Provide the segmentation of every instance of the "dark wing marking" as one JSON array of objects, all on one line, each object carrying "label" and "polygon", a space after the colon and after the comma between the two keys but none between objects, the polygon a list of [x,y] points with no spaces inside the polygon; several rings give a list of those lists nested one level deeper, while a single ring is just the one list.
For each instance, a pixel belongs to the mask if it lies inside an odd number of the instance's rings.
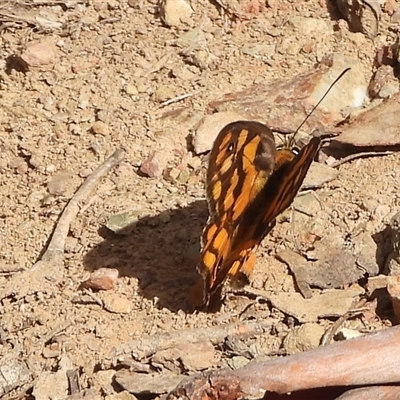
[{"label": "dark wing marking", "polygon": [[[224,216],[228,219],[236,219],[249,202],[248,195],[253,195],[258,188],[256,180],[262,176],[266,179],[273,172],[276,149],[273,134],[265,125],[254,121],[236,121],[228,125],[221,130],[214,143],[210,156],[207,174],[207,199],[211,218]],[[233,216],[233,206],[237,211]]]},{"label": "dark wing marking", "polygon": [[302,184],[311,164],[320,148],[320,138],[312,138],[291,161],[285,163],[273,173],[261,192],[248,208],[242,219],[242,223],[237,228],[237,232],[235,236],[238,240],[233,244],[239,251],[259,244],[265,236],[265,232],[270,230],[270,225],[275,219],[280,214],[290,206]]},{"label": "dark wing marking", "polygon": [[249,204],[240,222],[236,227],[228,257],[220,261],[220,266],[215,277],[213,284],[210,288],[211,293],[218,288],[233,268],[237,268],[237,262],[241,260],[248,249],[251,249],[260,244],[263,239],[273,228],[275,224],[275,218],[290,206],[302,184],[310,166],[318,151],[320,146],[320,138],[313,138],[292,160],[285,163],[273,173],[263,188],[253,202]]},{"label": "dark wing marking", "polygon": [[211,288],[216,287],[216,278],[218,287],[228,275],[224,268],[220,269],[231,252],[233,234],[248,206],[263,188],[269,176],[273,173],[276,153],[275,141],[272,132],[263,124],[252,121],[238,121],[228,125],[221,130],[214,144],[210,155],[209,166],[207,173],[207,198],[209,206],[210,219],[203,233],[202,240],[203,245],[198,269],[205,279],[205,291],[207,296]]}]

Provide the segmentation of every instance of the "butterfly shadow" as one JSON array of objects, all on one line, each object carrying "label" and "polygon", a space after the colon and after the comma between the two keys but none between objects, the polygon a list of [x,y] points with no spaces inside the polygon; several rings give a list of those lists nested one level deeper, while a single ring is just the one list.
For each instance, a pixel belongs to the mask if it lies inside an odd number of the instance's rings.
[{"label": "butterfly shadow", "polygon": [[[120,277],[129,277],[137,279],[139,289],[137,295],[152,300],[160,308],[166,308],[176,313],[180,309],[186,310],[186,304],[185,300],[189,289],[199,276],[196,270],[200,248],[200,237],[208,216],[206,201],[196,201],[183,208],[165,211],[155,216],[146,216],[127,226],[116,234],[105,227],[99,228],[99,234],[105,239],[84,256],[84,269],[91,271],[104,267],[118,269]],[[132,296],[136,295],[132,290]]]}]

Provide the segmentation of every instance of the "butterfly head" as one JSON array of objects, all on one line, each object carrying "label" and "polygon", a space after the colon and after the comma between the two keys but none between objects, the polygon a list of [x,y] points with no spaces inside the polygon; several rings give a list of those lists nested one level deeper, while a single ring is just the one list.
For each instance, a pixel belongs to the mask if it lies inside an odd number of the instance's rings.
[{"label": "butterfly head", "polygon": [[281,143],[277,145],[277,150],[275,158],[275,171],[285,164],[290,162],[299,154],[301,150],[296,144],[295,137],[296,133],[284,137],[278,136],[281,142]]}]

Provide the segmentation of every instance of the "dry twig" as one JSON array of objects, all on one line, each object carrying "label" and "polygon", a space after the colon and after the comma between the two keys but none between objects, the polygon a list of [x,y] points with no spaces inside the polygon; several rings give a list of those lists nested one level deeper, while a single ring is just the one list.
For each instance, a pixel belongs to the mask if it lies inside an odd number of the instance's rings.
[{"label": "dry twig", "polygon": [[179,344],[186,343],[197,343],[208,340],[214,344],[218,344],[224,341],[227,336],[244,337],[246,336],[259,335],[271,329],[273,322],[269,321],[259,322],[239,322],[230,324],[226,324],[203,328],[193,328],[182,331],[177,331],[166,333],[162,333],[149,336],[129,342],[112,349],[111,353],[109,357],[114,362],[117,357],[126,354],[131,354],[134,358],[139,360],[149,356],[160,350],[171,348]]},{"label": "dry twig", "polygon": [[65,241],[72,221],[74,220],[80,209],[80,205],[92,192],[99,182],[101,178],[105,176],[109,171],[121,162],[123,158],[123,154],[122,150],[116,150],[108,159],[87,177],[87,178],[67,204],[59,220],[53,233],[49,244],[45,252],[42,257],[42,261],[50,261],[64,255]]},{"label": "dry twig", "polygon": [[360,388],[349,390],[344,393],[339,397],[335,400],[363,400],[367,399],[382,400],[393,400],[398,398],[400,389],[399,385],[390,385],[386,386],[376,386]]},{"label": "dry twig", "polygon": [[[313,389],[318,388],[326,389],[330,395],[336,388],[343,388],[345,393],[347,387],[363,387],[372,385],[379,386],[386,384],[393,386],[400,385],[398,370],[400,363],[400,326],[395,326],[372,334],[322,347],[291,356],[258,363],[251,363],[240,369],[233,371],[227,370],[208,372],[187,378],[175,389],[168,395],[167,400],[185,399],[196,400],[206,400],[211,399],[218,400],[246,398],[262,398],[265,392],[265,399],[274,398],[273,393],[291,393],[290,398],[294,400],[300,399],[335,399],[331,396],[313,396]],[[356,399],[367,398],[378,398],[377,397],[359,397]]]},{"label": "dry twig", "polygon": [[159,108],[161,108],[169,105],[180,101],[198,94],[201,92],[199,91],[195,91],[197,92],[192,92],[183,94],[170,99],[165,101],[161,103]]},{"label": "dry twig", "polygon": [[358,315],[363,313],[366,310],[361,308],[365,305],[367,300],[365,298],[360,300],[354,309],[350,310],[346,313],[337,319],[332,326],[328,329],[323,336],[321,343],[322,347],[323,346],[327,345],[333,342],[333,338],[345,321]]},{"label": "dry twig", "polygon": [[393,152],[392,151],[380,152],[374,152],[370,151],[372,152],[363,152],[352,154],[341,159],[329,165],[331,168],[335,168],[345,163],[356,159],[365,157],[382,156],[393,154]]},{"label": "dry twig", "polygon": [[75,322],[71,319],[67,319],[58,324],[57,326],[45,335],[43,336],[42,341],[43,344],[47,344],[49,342],[57,335],[65,330]]},{"label": "dry twig", "polygon": [[62,213],[57,223],[47,247],[40,260],[34,264],[32,268],[14,276],[0,291],[0,300],[14,294],[19,298],[24,297],[28,291],[42,290],[45,279],[52,281],[58,280],[62,274],[62,268],[65,244],[66,239],[69,231],[71,222],[75,219],[80,209],[80,205],[91,193],[99,182],[101,178],[122,161],[123,157],[123,150],[116,150],[106,161],[90,174],[67,204]]},{"label": "dry twig", "polygon": [[92,300],[102,308],[104,307],[104,305],[103,301],[90,290],[86,288],[83,288],[83,292],[89,296]]}]

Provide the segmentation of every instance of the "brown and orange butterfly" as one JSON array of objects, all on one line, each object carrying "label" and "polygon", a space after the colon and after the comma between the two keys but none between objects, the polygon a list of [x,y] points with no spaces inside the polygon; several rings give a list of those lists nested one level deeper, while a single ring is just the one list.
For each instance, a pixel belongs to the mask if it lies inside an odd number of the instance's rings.
[{"label": "brown and orange butterfly", "polygon": [[[201,278],[191,291],[188,298],[190,305],[198,309],[214,308],[220,298],[222,285],[226,277],[239,284],[247,283],[252,273],[256,259],[253,250],[274,227],[276,217],[290,206],[301,186],[312,162],[319,150],[321,142],[320,138],[314,137],[304,147],[297,151],[294,146],[294,135],[277,149],[272,131],[264,124],[253,121],[238,121],[229,124],[220,131],[213,145],[210,155],[207,173],[207,198],[210,217],[202,236],[202,248],[198,268]],[[320,101],[323,99],[333,85],[347,70],[334,82]]]}]

